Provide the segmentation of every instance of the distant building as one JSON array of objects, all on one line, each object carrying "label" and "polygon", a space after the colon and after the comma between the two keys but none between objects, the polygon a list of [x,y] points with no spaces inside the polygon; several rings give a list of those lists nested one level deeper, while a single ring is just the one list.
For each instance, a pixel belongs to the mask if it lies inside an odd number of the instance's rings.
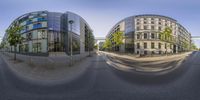
[{"label": "distant building", "polygon": [[[84,19],[78,15],[71,12],[60,13],[58,12],[38,11],[37,12],[33,12],[25,14],[19,17],[12,22],[8,29],[14,26],[14,25],[18,25],[23,26],[23,28],[20,32],[20,33],[25,39],[22,44],[18,44],[17,47],[17,52],[21,54],[42,55],[49,55],[49,53],[56,52],[62,52],[68,54],[70,53],[70,45],[74,46],[73,47],[73,52],[74,54],[78,54],[83,53],[88,50],[88,47],[86,43],[88,37],[88,33],[92,33],[92,31],[90,27]],[[7,41],[7,37],[8,35],[7,32],[4,36],[3,40],[6,44],[5,48],[3,49],[6,51],[10,51],[10,52],[14,51],[14,47],[11,47]],[[73,43],[70,43],[71,33],[73,38]],[[72,24],[69,23],[70,20],[74,20]]]},{"label": "distant building", "polygon": [[[132,52],[136,54],[146,54],[144,55],[151,54],[159,54],[172,53],[176,53],[190,50],[191,40],[191,35],[183,26],[179,24],[176,20],[169,17],[158,15],[148,14],[144,14],[146,15],[138,15],[129,17],[122,20],[115,25],[114,26],[109,32],[106,37],[110,39],[113,45],[112,46],[113,50],[118,50],[121,52]],[[124,40],[124,44],[118,47],[115,47],[114,43],[112,40],[112,34],[116,32],[121,30],[124,34],[125,39]],[[166,27],[169,27],[172,31],[172,35],[175,41],[175,43],[165,42],[167,41],[162,41],[159,33],[163,31]]]},{"label": "distant building", "polygon": [[98,45],[97,49],[99,50],[103,50],[103,43],[105,42],[105,38],[103,37],[95,37],[95,44]]}]

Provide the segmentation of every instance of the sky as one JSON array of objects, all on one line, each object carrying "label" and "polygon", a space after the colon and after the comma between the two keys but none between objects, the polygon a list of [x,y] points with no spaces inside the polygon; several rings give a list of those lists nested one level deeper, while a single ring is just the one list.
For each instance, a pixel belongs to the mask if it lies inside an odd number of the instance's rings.
[{"label": "sky", "polygon": [[[93,30],[96,37],[105,37],[109,30],[119,21],[127,17],[135,15],[144,14],[156,14],[163,15],[171,17],[175,19],[182,25],[194,36],[200,36],[200,1],[198,0],[1,0],[0,3],[0,39],[4,35],[5,31],[14,19],[24,14],[29,12],[45,10],[57,12],[63,12],[70,11],[75,13],[79,15],[84,18]],[[193,40],[197,46],[200,47],[200,39]]]}]

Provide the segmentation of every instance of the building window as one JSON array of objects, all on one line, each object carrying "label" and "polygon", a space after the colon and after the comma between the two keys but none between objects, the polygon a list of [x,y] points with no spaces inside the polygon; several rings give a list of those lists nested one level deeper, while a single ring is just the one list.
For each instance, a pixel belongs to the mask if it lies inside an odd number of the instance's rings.
[{"label": "building window", "polygon": [[140,49],[140,43],[137,43],[137,49]]},{"label": "building window", "polygon": [[147,49],[147,43],[145,41],[144,45],[144,49]]},{"label": "building window", "polygon": [[147,24],[147,21],[144,21],[144,24]]},{"label": "building window", "polygon": [[38,33],[37,38],[40,39],[45,39],[46,38],[46,34],[45,30],[39,30]]},{"label": "building window", "polygon": [[27,34],[26,35],[26,39],[29,40],[27,41],[32,40],[32,33],[31,32]]},{"label": "building window", "polygon": [[147,55],[147,51],[145,49],[144,54]]},{"label": "building window", "polygon": [[140,39],[140,34],[137,34],[137,39]]},{"label": "building window", "polygon": [[36,20],[40,21],[46,21],[46,18],[45,17],[41,17]]},{"label": "building window", "polygon": [[173,25],[171,23],[170,28],[173,28]]},{"label": "building window", "polygon": [[154,49],[155,47],[155,45],[152,41],[151,45],[151,49]]},{"label": "building window", "polygon": [[144,39],[147,39],[147,33],[144,33]]},{"label": "building window", "polygon": [[28,44],[23,45],[26,46],[24,48],[26,49],[23,51],[28,52],[29,52],[29,48]]},{"label": "building window", "polygon": [[167,44],[165,42],[165,49],[167,49]]},{"label": "building window", "polygon": [[32,22],[32,20],[30,19],[25,23],[27,24],[31,24]]},{"label": "building window", "polygon": [[41,43],[33,43],[33,45],[32,49],[33,53],[40,53],[41,51]]},{"label": "building window", "polygon": [[120,31],[120,28],[117,28],[116,31]]},{"label": "building window", "polygon": [[161,43],[159,43],[158,48],[161,49]]},{"label": "building window", "polygon": [[159,22],[159,25],[161,25],[161,22]]},{"label": "building window", "polygon": [[153,26],[151,26],[151,30],[154,30],[156,28]]},{"label": "building window", "polygon": [[140,27],[138,25],[137,30],[140,30]]},{"label": "building window", "polygon": [[33,29],[40,28],[42,27],[42,24],[40,23],[35,24],[33,25]]},{"label": "building window", "polygon": [[161,39],[161,35],[160,33],[158,38]]},{"label": "building window", "polygon": [[153,33],[151,33],[151,39],[154,39],[155,38],[155,34]]},{"label": "building window", "polygon": [[147,30],[147,26],[144,26],[144,30]]},{"label": "building window", "polygon": [[154,24],[154,21],[151,21],[151,24]]},{"label": "building window", "polygon": [[157,29],[160,31],[163,29],[160,27]]},{"label": "building window", "polygon": [[29,30],[29,26],[26,26],[26,30]]}]

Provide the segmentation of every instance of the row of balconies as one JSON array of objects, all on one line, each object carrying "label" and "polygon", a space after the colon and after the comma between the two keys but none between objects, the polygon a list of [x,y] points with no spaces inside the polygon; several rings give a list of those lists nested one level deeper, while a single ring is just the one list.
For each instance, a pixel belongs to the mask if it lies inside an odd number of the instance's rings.
[{"label": "row of balconies", "polygon": [[136,18],[135,22],[136,21],[158,21],[156,22],[160,21],[158,22],[165,22],[166,23],[175,22],[168,19],[158,18],[144,18],[140,17],[142,18]]},{"label": "row of balconies", "polygon": [[[136,31],[144,30],[157,31],[161,31],[165,29],[165,27],[159,26],[136,26]],[[177,32],[176,33],[176,28],[174,28],[176,27],[172,28],[172,33],[176,34]]]},{"label": "row of balconies", "polygon": [[139,23],[148,24],[155,24],[153,23],[160,24],[164,24],[175,25],[175,23],[170,21],[164,21],[150,20],[139,20],[141,21],[136,21],[138,25]]},{"label": "row of balconies", "polygon": [[41,17],[37,18],[29,19],[19,24],[22,26],[23,26],[35,23],[45,21],[47,21],[47,18],[45,17]]},{"label": "row of balconies", "polygon": [[28,20],[29,19],[37,18],[42,17],[46,17],[47,15],[47,13],[45,12],[34,12],[32,13],[26,14],[22,16],[19,18],[18,19],[19,23],[21,23]]},{"label": "row of balconies", "polygon": [[30,24],[26,26],[25,25],[21,31],[21,33],[22,33],[36,29],[41,28],[46,28],[47,26],[47,22],[37,22],[39,23]]}]

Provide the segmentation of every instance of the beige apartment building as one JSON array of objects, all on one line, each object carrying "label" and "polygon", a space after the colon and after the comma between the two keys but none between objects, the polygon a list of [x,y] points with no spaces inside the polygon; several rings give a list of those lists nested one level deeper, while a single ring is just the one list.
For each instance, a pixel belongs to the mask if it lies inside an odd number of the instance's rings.
[{"label": "beige apartment building", "polygon": [[[180,52],[189,51],[190,50],[191,38],[191,34],[180,24],[174,19],[171,18],[166,16],[149,14],[144,14],[146,15],[138,15],[129,17],[122,20],[115,25],[109,32],[106,37],[110,39],[113,45],[112,49],[117,51],[124,52],[131,52],[137,54],[142,54],[146,55],[157,54],[176,53]],[[124,44],[117,47],[113,44],[115,44],[112,40],[112,34],[116,32],[121,30],[124,34],[124,41],[123,39]],[[160,32],[163,32],[165,28],[170,28],[172,31],[173,42],[160,40],[162,39],[161,38]]]}]

